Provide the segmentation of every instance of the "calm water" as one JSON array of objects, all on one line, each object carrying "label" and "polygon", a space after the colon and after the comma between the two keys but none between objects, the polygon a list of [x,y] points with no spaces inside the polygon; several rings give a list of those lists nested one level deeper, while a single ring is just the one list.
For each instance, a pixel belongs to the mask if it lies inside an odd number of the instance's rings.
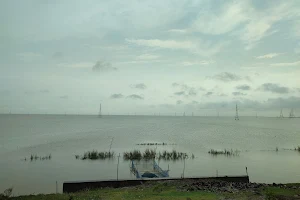
[{"label": "calm water", "polygon": [[[61,193],[63,181],[81,180],[116,179],[117,160],[97,161],[86,161],[76,160],[74,155],[90,150],[109,151],[111,137],[115,138],[111,149],[118,154],[128,150],[147,148],[135,145],[139,143],[150,142],[160,142],[173,143],[177,145],[158,146],[157,150],[175,150],[195,154],[196,158],[187,160],[186,165],[185,176],[216,176],[216,169],[219,175],[245,175],[245,166],[247,166],[251,182],[300,182],[300,154],[294,151],[282,150],[286,148],[290,149],[300,145],[300,118],[293,119],[241,117],[240,121],[236,121],[232,118],[226,117],[215,118],[211,117],[174,117],[108,116],[101,118],[93,116],[66,116],[44,115],[0,115],[0,191],[13,186],[15,195],[38,193],[55,193],[55,182],[57,181]],[[180,177],[183,170],[183,161],[171,162],[160,162],[161,167],[165,169],[170,165],[170,177]],[[241,151],[238,157],[210,156],[207,152],[210,148],[219,149],[237,149]],[[129,162],[120,159],[119,179],[134,178],[129,172]],[[28,157],[32,154],[44,155],[52,153],[52,160],[38,161],[34,162],[24,161],[24,157]],[[275,147],[279,147],[279,152],[275,151]]]}]

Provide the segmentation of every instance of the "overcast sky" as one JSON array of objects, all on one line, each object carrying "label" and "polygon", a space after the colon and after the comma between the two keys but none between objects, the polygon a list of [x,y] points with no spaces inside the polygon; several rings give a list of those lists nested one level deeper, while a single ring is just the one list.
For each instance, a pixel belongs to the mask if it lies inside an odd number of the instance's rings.
[{"label": "overcast sky", "polygon": [[101,102],[104,113],[119,114],[151,114],[155,113],[180,115],[184,112],[196,115],[216,115],[217,111],[222,115],[234,115],[235,102],[239,105],[241,115],[252,115],[279,116],[281,106],[287,116],[292,107],[300,116],[300,0],[252,0],[227,1],[219,0],[148,0],[109,1],[91,0],[84,1],[66,0],[0,0],[0,112],[31,113],[68,113],[97,114]]}]

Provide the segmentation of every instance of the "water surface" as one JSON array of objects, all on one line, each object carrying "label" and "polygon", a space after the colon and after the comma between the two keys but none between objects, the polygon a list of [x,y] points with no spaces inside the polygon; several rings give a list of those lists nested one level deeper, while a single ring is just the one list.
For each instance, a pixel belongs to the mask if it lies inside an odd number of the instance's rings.
[{"label": "water surface", "polygon": [[[63,181],[82,180],[116,179],[117,159],[102,161],[83,161],[74,159],[76,154],[82,154],[86,151],[95,149],[101,151],[108,151],[112,137],[114,137],[112,149],[116,154],[129,150],[138,149],[142,150],[148,147],[135,145],[138,143],[151,142],[163,142],[177,145],[157,146],[157,151],[173,149],[195,155],[195,159],[186,160],[185,176],[201,176],[232,175],[244,175],[247,165],[251,182],[282,182],[300,182],[300,156],[299,152],[284,150],[293,148],[300,145],[300,118],[291,119],[242,117],[237,121],[229,117],[192,117],[136,116],[106,116],[99,118],[91,116],[35,115],[0,115],[0,191],[12,186],[14,187],[14,194],[51,193],[55,192],[55,184],[57,180],[61,193]],[[183,161],[165,162],[161,161],[160,166],[165,169],[170,166],[170,177],[180,177],[183,171]],[[207,153],[211,148],[218,149],[237,149],[241,151],[239,156],[229,158],[224,156],[213,157]],[[129,172],[129,162],[120,159],[119,179],[134,178]],[[43,156],[52,153],[52,160],[30,162],[23,159],[33,154],[37,154]],[[279,146],[279,152],[274,150]]]}]

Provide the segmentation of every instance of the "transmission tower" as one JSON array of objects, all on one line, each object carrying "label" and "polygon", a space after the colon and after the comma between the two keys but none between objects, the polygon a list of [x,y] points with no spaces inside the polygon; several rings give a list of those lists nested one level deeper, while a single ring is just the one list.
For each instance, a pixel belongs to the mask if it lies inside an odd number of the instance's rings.
[{"label": "transmission tower", "polygon": [[281,108],[280,117],[280,118],[284,118],[282,109]]},{"label": "transmission tower", "polygon": [[290,112],[289,118],[294,118],[295,117],[294,112],[294,110],[292,108]]},{"label": "transmission tower", "polygon": [[238,108],[236,103],[236,111],[235,120],[239,120],[238,112]]},{"label": "transmission tower", "polygon": [[101,118],[102,117],[101,104],[100,102],[100,105],[98,117]]}]

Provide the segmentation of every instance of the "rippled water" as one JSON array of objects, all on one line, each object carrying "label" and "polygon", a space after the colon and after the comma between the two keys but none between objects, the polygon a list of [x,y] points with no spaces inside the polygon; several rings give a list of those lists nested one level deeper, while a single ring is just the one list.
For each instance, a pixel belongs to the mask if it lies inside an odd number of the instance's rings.
[{"label": "rippled water", "polygon": [[[112,149],[115,153],[122,153],[127,150],[148,148],[136,145],[137,143],[156,142],[174,143],[177,145],[158,146],[157,151],[174,149],[180,151],[195,154],[196,158],[186,160],[185,176],[215,176],[218,169],[218,175],[244,175],[246,165],[252,182],[300,182],[300,153],[286,149],[290,149],[300,145],[300,118],[291,119],[242,117],[239,122],[229,117],[175,117],[133,116],[106,116],[99,118],[92,116],[27,115],[0,115],[0,191],[12,186],[14,187],[14,194],[49,193],[55,192],[55,184],[57,180],[61,192],[63,181],[81,180],[116,179],[117,159],[102,161],[83,161],[75,159],[75,154],[82,154],[86,151],[95,149],[101,151],[109,150],[111,138],[114,137]],[[170,165],[170,177],[180,177],[183,170],[183,161],[165,162],[160,161],[160,165],[164,170]],[[232,157],[219,156],[213,157],[207,153],[211,148],[218,149],[237,149],[241,151],[240,156]],[[134,178],[129,172],[129,162],[121,160],[119,170],[119,179]],[[32,154],[45,155],[52,153],[52,159],[48,160],[31,162],[23,160]],[[278,147],[279,151],[274,150]]]}]

